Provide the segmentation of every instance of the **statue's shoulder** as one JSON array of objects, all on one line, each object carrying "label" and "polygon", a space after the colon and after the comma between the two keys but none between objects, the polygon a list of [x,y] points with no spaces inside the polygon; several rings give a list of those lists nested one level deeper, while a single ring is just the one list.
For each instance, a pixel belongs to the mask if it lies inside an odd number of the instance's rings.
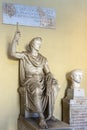
[{"label": "statue's shoulder", "polygon": [[26,51],[25,51],[20,52],[26,56],[30,54]]},{"label": "statue's shoulder", "polygon": [[42,58],[46,63],[47,59],[47,58],[41,54],[39,52],[39,57]]},{"label": "statue's shoulder", "polygon": [[24,56],[19,60],[23,60],[27,59],[28,55],[29,55],[27,51],[23,51],[20,53]]}]

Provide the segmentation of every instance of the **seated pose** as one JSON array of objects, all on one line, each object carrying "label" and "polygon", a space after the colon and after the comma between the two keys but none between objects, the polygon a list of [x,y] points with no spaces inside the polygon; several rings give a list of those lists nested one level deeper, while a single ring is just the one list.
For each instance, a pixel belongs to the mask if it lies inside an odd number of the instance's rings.
[{"label": "seated pose", "polygon": [[21,61],[22,65],[20,69],[21,72],[20,83],[22,87],[19,88],[21,88],[25,91],[26,91],[28,99],[28,103],[26,104],[25,102],[25,110],[30,110],[33,112],[37,112],[39,115],[39,126],[42,128],[48,128],[46,121],[50,119],[55,121],[57,119],[53,116],[54,104],[57,95],[58,89],[58,84],[56,78],[55,80],[49,69],[47,59],[39,53],[39,50],[41,46],[42,42],[42,38],[40,37],[33,38],[30,42],[26,50],[27,51],[21,52],[16,52],[16,46],[20,37],[20,32],[17,31],[15,34],[13,39],[12,42],[11,56],[16,58],[17,59]]}]

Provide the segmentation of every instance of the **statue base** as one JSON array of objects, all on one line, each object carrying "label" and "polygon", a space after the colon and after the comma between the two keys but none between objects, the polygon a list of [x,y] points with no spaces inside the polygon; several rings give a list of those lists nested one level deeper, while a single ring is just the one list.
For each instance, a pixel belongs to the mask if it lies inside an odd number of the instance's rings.
[{"label": "statue base", "polygon": [[63,112],[63,116],[61,117],[63,117],[63,121],[67,123],[72,127],[75,129],[73,130],[87,130],[87,98],[84,98],[80,99],[82,98],[78,99],[80,98],[76,99],[70,99],[70,100],[66,98],[65,97],[62,101],[63,109],[62,108]]},{"label": "statue base", "polygon": [[48,127],[50,128],[46,129],[41,129],[38,125],[38,119],[37,118],[35,119],[29,118],[25,119],[23,116],[20,116],[19,120],[18,118],[18,130],[73,130],[73,128],[72,128],[67,124],[63,122],[59,121],[55,121],[57,122],[51,120],[47,121]]},{"label": "statue base", "polygon": [[85,94],[84,89],[80,88],[68,88],[67,93],[67,98],[70,99],[85,98]]}]

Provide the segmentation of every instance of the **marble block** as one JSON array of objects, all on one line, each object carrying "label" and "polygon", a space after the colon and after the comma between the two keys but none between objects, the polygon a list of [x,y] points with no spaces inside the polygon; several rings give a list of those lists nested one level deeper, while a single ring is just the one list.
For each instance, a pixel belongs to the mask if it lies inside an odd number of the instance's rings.
[{"label": "marble block", "polygon": [[34,119],[30,118],[26,119],[22,116],[18,119],[18,130],[72,130],[74,129],[67,124],[61,121],[59,121],[55,122],[50,120],[48,121],[47,122],[49,128],[47,129],[43,129],[39,128],[38,123],[38,119],[36,118],[37,119],[33,118]]},{"label": "marble block", "polygon": [[72,99],[70,100],[66,98],[64,99],[63,100],[63,121],[70,124],[70,126],[74,128],[74,130],[87,130],[87,98],[77,99]]},{"label": "marble block", "polygon": [[67,98],[70,99],[83,98],[85,97],[85,93],[83,88],[69,88],[67,91]]}]

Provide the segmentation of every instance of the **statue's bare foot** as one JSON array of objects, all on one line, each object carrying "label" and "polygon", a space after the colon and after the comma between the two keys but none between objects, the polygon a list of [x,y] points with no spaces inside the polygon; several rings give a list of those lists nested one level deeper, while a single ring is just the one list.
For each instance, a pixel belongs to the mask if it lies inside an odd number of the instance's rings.
[{"label": "statue's bare foot", "polygon": [[46,120],[46,121],[50,120],[54,121],[58,121],[58,119],[57,119],[53,116],[48,116]]},{"label": "statue's bare foot", "polygon": [[52,121],[58,121],[58,119],[53,116],[50,118]]},{"label": "statue's bare foot", "polygon": [[40,128],[45,129],[46,128],[47,130],[48,127],[46,122],[45,119],[41,118],[39,124]]},{"label": "statue's bare foot", "polygon": [[46,119],[46,121],[50,120],[51,118],[51,116],[48,116]]}]

